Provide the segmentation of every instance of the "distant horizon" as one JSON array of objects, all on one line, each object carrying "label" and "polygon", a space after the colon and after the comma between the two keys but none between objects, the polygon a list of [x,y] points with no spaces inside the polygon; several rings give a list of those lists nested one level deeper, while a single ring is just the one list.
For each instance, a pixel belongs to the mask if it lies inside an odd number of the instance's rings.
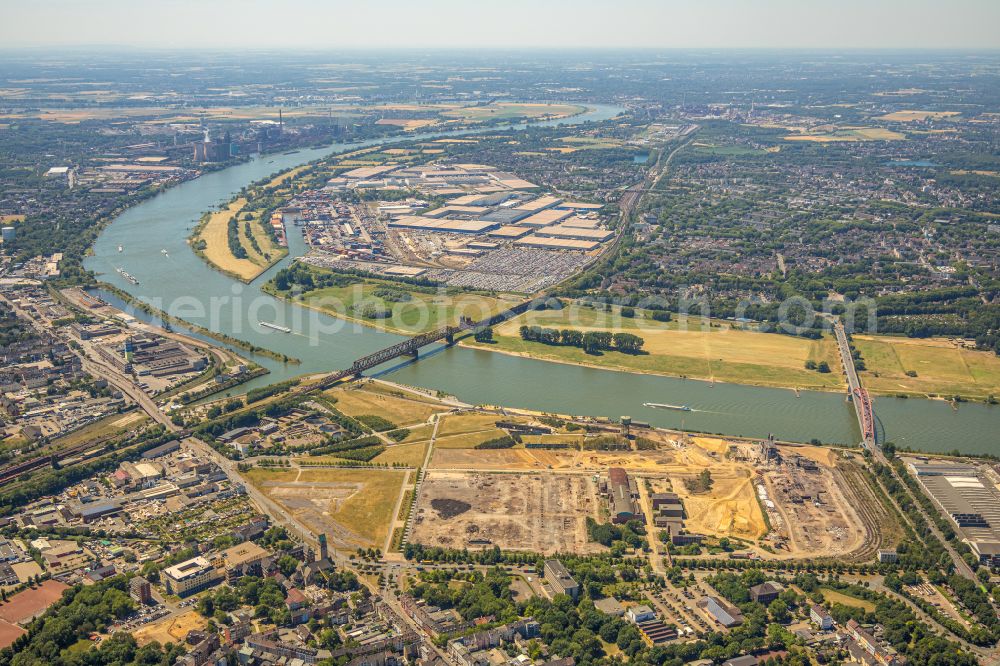
[{"label": "distant horizon", "polygon": [[[489,53],[493,52],[548,53],[572,52],[589,53],[613,52],[618,53],[707,53],[714,52],[799,53],[835,54],[840,53],[898,53],[965,54],[1000,53],[1000,46],[965,47],[826,47],[705,46],[701,47],[611,46],[503,46],[476,47],[459,45],[451,46],[365,46],[351,46],[329,47],[314,46],[306,47],[280,46],[240,49],[241,53],[255,54],[260,53],[314,54],[420,52],[428,53],[465,52]],[[155,46],[131,44],[116,44],[80,43],[53,45],[0,45],[0,53],[11,52],[30,52],[47,50],[53,53],[83,51],[109,52],[122,51],[144,53],[233,53],[233,47],[176,46]]]},{"label": "distant horizon", "polygon": [[20,3],[4,8],[0,36],[0,49],[60,48],[81,49],[97,47],[184,50],[231,49],[312,51],[373,49],[498,50],[869,50],[976,51],[1000,49],[1000,3],[993,0],[955,0],[946,7],[934,0],[842,0],[833,11],[828,5],[798,0],[619,0],[614,5],[598,0],[507,0],[489,5],[458,0],[385,0],[377,5],[337,0],[159,0],[140,4],[125,0],[50,0],[45,3]]}]

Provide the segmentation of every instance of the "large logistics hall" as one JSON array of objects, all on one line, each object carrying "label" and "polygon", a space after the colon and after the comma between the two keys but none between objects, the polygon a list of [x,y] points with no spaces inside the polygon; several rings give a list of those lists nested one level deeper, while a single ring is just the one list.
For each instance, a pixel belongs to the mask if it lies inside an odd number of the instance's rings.
[{"label": "large logistics hall", "polygon": [[932,499],[950,519],[960,536],[984,564],[1000,565],[1000,493],[995,482],[989,478],[991,472],[973,464],[966,464],[947,461],[932,461],[915,457],[904,459],[909,469]]}]

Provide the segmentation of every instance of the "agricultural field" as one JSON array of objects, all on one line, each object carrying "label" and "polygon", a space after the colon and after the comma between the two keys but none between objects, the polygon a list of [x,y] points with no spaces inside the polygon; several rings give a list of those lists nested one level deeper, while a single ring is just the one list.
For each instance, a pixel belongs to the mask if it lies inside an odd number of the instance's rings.
[{"label": "agricultural field", "polygon": [[[400,333],[412,335],[436,329],[449,324],[456,324],[461,316],[467,316],[477,320],[494,315],[516,303],[517,299],[513,297],[498,297],[467,293],[450,293],[401,288],[398,284],[392,286],[393,291],[408,293],[408,300],[400,302],[388,302],[374,292],[386,288],[386,284],[375,281],[365,281],[348,286],[323,288],[310,291],[297,299],[299,303],[332,316]],[[379,319],[368,319],[355,314],[359,309],[370,303],[379,307],[391,308],[392,313],[390,317]]]},{"label": "agricultural field", "polygon": [[854,335],[854,344],[864,360],[866,369],[860,373],[863,383],[870,390],[887,394],[930,395],[949,397],[957,395],[972,399],[984,399],[991,395],[1000,395],[1000,357],[990,352],[966,348],[949,339],[938,338],[918,339],[882,336]]},{"label": "agricultural field", "polygon": [[623,145],[619,140],[608,138],[580,136],[581,137],[570,136],[560,138],[557,140],[567,145],[563,147],[551,148],[548,150],[556,150],[560,152],[567,153],[575,152],[579,150],[597,150],[617,148]]},{"label": "agricultural field", "polygon": [[731,157],[735,156],[764,155],[767,151],[763,149],[753,148],[747,146],[735,145],[719,145],[711,143],[701,142],[696,141],[691,144],[693,151],[698,154],[707,155],[727,156]]},{"label": "agricultural field", "polygon": [[399,470],[371,469],[307,469],[275,471],[257,468],[246,473],[248,480],[314,532],[327,534],[332,547],[346,551],[383,545],[394,517],[392,513],[407,472]]},{"label": "agricultural field", "polygon": [[[506,323],[494,329],[494,344],[480,344],[465,338],[462,344],[484,349],[568,363],[644,373],[658,374],[741,384],[823,390],[838,390],[844,386],[838,363],[835,341],[831,334],[815,340],[734,328],[727,322],[710,322],[696,317],[661,323],[649,319],[614,317],[585,308],[567,308],[560,311],[534,312]],[[521,325],[634,333],[644,339],[643,353],[633,355],[610,350],[599,355],[589,354],[576,347],[551,345],[521,340],[518,331]],[[825,361],[833,372],[823,373],[806,369],[804,364],[810,360],[819,363]]]}]

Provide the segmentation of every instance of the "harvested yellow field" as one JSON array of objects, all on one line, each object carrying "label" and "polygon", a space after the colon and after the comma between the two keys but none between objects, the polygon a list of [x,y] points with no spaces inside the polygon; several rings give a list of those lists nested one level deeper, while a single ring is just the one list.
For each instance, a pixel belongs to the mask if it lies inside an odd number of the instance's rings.
[{"label": "harvested yellow field", "polygon": [[906,138],[904,134],[883,128],[855,127],[838,128],[834,127],[826,127],[822,128],[812,128],[805,134],[797,134],[784,137],[787,141],[806,141],[822,143],[833,142],[886,141],[895,140],[902,140]]},{"label": "harvested yellow field", "polygon": [[226,209],[212,212],[207,219],[195,232],[191,239],[196,242],[203,241],[205,246],[200,250],[203,257],[211,264],[220,270],[233,276],[245,282],[249,282],[262,272],[266,267],[261,266],[248,259],[238,258],[230,251],[228,238],[229,222],[246,204],[246,199],[238,198],[229,204]]},{"label": "harvested yellow field", "polygon": [[445,436],[438,436],[435,441],[435,447],[439,449],[473,449],[478,445],[489,440],[503,437],[506,433],[499,429],[494,428],[486,430]]},{"label": "harvested yellow field", "polygon": [[377,393],[351,387],[334,389],[325,394],[336,400],[336,409],[349,416],[374,415],[380,416],[399,426],[405,426],[424,423],[434,414],[447,411],[447,407],[402,397]]},{"label": "harvested yellow field", "polygon": [[437,121],[434,119],[406,119],[384,118],[375,122],[379,125],[389,125],[401,127],[406,131],[412,131],[435,124]]},{"label": "harvested yellow field", "polygon": [[855,335],[855,345],[861,354],[867,368],[860,374],[867,389],[883,393],[902,393],[920,395],[961,396],[980,399],[992,395],[1000,395],[1000,357],[990,352],[971,349],[945,338],[916,339],[886,336]]},{"label": "harvested yellow field", "polygon": [[827,604],[841,604],[845,606],[863,609],[867,612],[874,612],[875,606],[872,602],[844,594],[836,590],[824,587],[819,589]]},{"label": "harvested yellow field", "polygon": [[269,189],[274,189],[281,185],[287,181],[294,178],[308,168],[308,165],[302,165],[281,173],[276,176],[264,186]]},{"label": "harvested yellow field", "polygon": [[[719,323],[694,318],[666,323],[655,322],[647,319],[610,319],[604,314],[576,308],[566,308],[561,311],[534,312],[494,328],[494,344],[477,344],[466,338],[461,344],[487,350],[582,365],[589,365],[641,373],[659,374],[733,383],[824,390],[841,389],[844,381],[839,372],[821,373],[804,368],[806,361],[825,362],[834,369],[838,363],[835,341],[829,334],[818,340],[733,328],[726,322]],[[580,331],[632,332],[644,339],[643,354],[626,354],[614,351],[592,356],[580,348],[523,341],[518,332],[521,325],[534,325],[560,329],[567,328]]]},{"label": "harvested yellow field", "polygon": [[814,461],[818,464],[831,468],[836,466],[839,456],[838,451],[834,449],[815,446],[804,446],[782,445],[780,449],[783,455],[796,454]]},{"label": "harvested yellow field", "polygon": [[188,633],[194,630],[204,630],[208,625],[208,620],[193,610],[189,610],[175,617],[168,617],[137,629],[132,633],[140,647],[157,640],[161,645],[167,643],[182,644]]},{"label": "harvested yellow field", "polygon": [[974,175],[995,177],[1000,178],[1000,172],[995,171],[983,170],[953,170],[949,172],[953,175]]},{"label": "harvested yellow field", "polygon": [[337,549],[351,551],[356,549],[383,545],[394,517],[393,510],[406,474],[405,470],[377,469],[308,469],[271,471],[266,469],[256,468],[245,474],[248,479],[271,499],[278,503],[314,532],[327,534],[330,544]]},{"label": "harvested yellow field", "polygon": [[400,444],[388,447],[385,451],[374,458],[372,462],[378,464],[388,464],[386,465],[401,464],[413,467],[420,467],[423,463],[429,444],[427,441],[410,444]]},{"label": "harvested yellow field", "polygon": [[[472,412],[450,414],[442,417],[438,430],[438,438],[454,435],[494,429],[496,421],[504,419],[500,415],[488,413],[484,414]],[[522,419],[508,419],[517,421]]]},{"label": "harvested yellow field", "polygon": [[928,120],[938,120],[952,117],[960,115],[960,112],[948,111],[941,111],[903,110],[879,116],[879,120],[898,122],[912,122]]},{"label": "harvested yellow field", "polygon": [[707,451],[722,455],[726,453],[730,445],[728,441],[722,439],[709,437],[695,436],[691,438],[693,444]]}]

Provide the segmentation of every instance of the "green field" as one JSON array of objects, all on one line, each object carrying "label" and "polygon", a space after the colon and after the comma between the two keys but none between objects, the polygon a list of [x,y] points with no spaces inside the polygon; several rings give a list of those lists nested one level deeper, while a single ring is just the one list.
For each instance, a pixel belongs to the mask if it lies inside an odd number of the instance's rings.
[{"label": "green field", "polygon": [[824,587],[819,589],[828,605],[829,604],[841,604],[849,607],[860,608],[868,612],[873,612],[876,606],[871,602],[841,593],[841,592],[829,588]]},{"label": "green field", "polygon": [[[386,283],[366,281],[345,287],[327,287],[308,292],[297,300],[304,305],[339,318],[360,322],[367,325],[411,335],[431,330],[457,322],[460,316],[468,316],[476,320],[491,316],[517,302],[515,298],[504,298],[465,293],[450,293],[427,292],[408,288],[394,283],[390,289],[410,294],[410,301],[391,303],[373,293],[387,287]],[[392,309],[392,316],[384,319],[364,318],[356,309],[368,304]]]},{"label": "green field", "polygon": [[[734,328],[729,323],[690,318],[663,323],[641,318],[616,317],[588,308],[568,307],[558,311],[533,312],[496,328],[494,344],[476,344],[467,339],[462,343],[481,348],[563,362],[623,370],[743,384],[837,391],[844,386],[833,336],[815,340]],[[635,355],[612,351],[597,355],[588,354],[578,348],[522,341],[517,330],[524,324],[563,329],[621,331],[637,334],[644,339],[644,353]],[[826,361],[833,372],[823,373],[805,369],[805,363],[810,360],[817,362]]]},{"label": "green field", "polygon": [[[1000,357],[990,352],[964,348],[946,339],[915,339],[891,337],[854,335],[854,343],[867,368],[860,373],[863,384],[872,391],[894,394],[952,396],[957,395],[973,399],[983,399],[991,395],[1000,395]],[[907,372],[916,373],[915,377],[907,376]]]}]

